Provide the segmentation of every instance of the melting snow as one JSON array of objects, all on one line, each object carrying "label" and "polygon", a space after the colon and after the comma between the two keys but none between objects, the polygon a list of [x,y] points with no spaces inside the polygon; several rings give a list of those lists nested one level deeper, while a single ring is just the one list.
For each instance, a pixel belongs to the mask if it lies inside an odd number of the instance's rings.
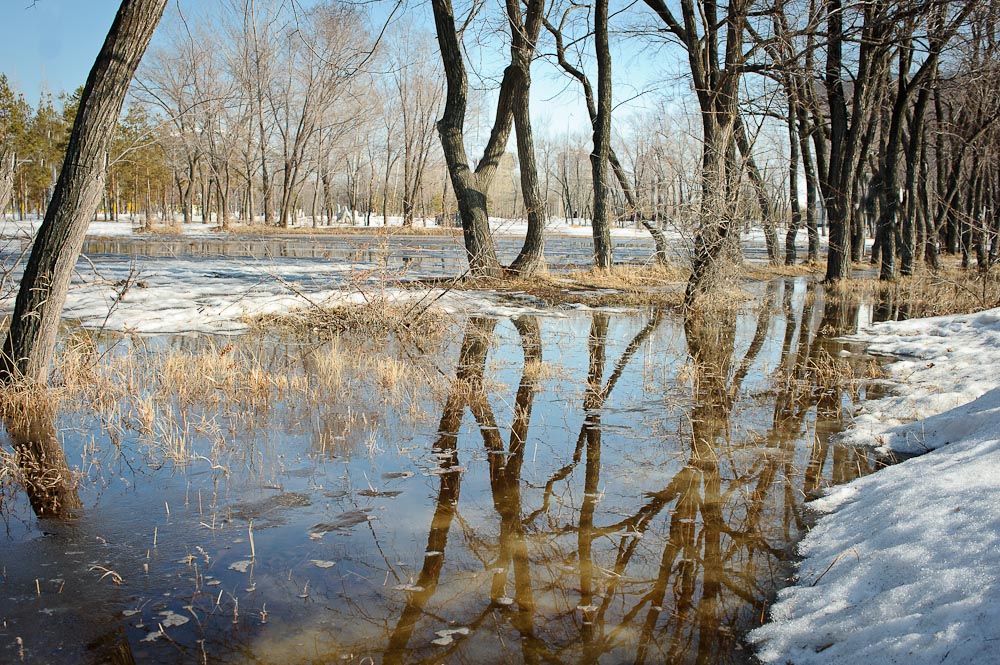
[{"label": "melting snow", "polygon": [[1000,308],[976,314],[878,324],[858,337],[871,343],[874,352],[900,357],[888,367],[898,392],[867,403],[844,440],[905,453],[932,451],[841,487],[812,504],[825,514],[800,545],[801,562],[796,585],[781,592],[771,612],[771,622],[749,634],[763,662],[807,664],[903,663],[907,665],[986,662],[995,658],[1000,617],[1000,377]]}]

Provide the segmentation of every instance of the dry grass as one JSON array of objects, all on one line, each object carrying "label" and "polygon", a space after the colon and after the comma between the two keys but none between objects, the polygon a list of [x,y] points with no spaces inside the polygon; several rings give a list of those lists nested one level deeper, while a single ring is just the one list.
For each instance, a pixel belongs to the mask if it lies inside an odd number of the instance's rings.
[{"label": "dry grass", "polygon": [[615,289],[648,289],[652,287],[661,287],[674,285],[685,282],[687,278],[687,272],[673,265],[667,266],[660,266],[655,264],[641,265],[626,265],[615,265],[611,270],[592,269],[584,271],[571,272],[564,277],[577,285],[592,288]]},{"label": "dry grass", "polygon": [[[429,366],[434,361],[419,356],[414,362],[400,355],[401,342],[391,342],[384,333],[378,341],[363,335],[324,339],[298,330],[284,339],[274,332],[253,334],[222,341],[203,338],[178,341],[166,349],[147,349],[141,339],[78,332],[67,337],[58,350],[52,390],[12,386],[0,390],[0,410],[8,429],[26,428],[43,413],[51,419],[75,413],[95,420],[112,446],[133,439],[154,465],[168,461],[181,465],[200,459],[227,475],[234,466],[253,467],[254,446],[233,445],[234,441],[256,442],[258,434],[287,420],[290,428],[305,422],[315,422],[317,451],[345,453],[366,446],[367,438],[391,412],[404,423],[426,422],[425,410],[442,380]],[[17,480],[16,467],[0,467],[0,484]]]},{"label": "dry grass", "polygon": [[581,305],[589,307],[618,306],[644,306],[649,305],[673,308],[679,307],[682,301],[685,275],[675,268],[665,268],[653,265],[622,265],[609,270],[589,270],[557,275],[545,274],[526,278],[516,277],[493,278],[489,277],[467,277],[460,279],[434,279],[418,280],[404,285],[413,288],[439,287],[459,291],[493,291],[517,304],[523,305],[525,297],[532,298],[538,305],[546,306]]},{"label": "dry grass", "polygon": [[786,265],[758,264],[748,264],[744,266],[743,276],[747,279],[757,281],[764,281],[779,277],[790,277],[809,276],[821,274],[825,271],[825,263],[804,261],[791,266]]},{"label": "dry grass", "polygon": [[924,272],[887,282],[871,277],[843,280],[827,289],[828,295],[848,302],[860,300],[871,302],[891,314],[890,318],[916,318],[976,312],[1000,306],[1000,280],[995,270],[984,273],[962,268],[951,262],[940,270],[933,272]]},{"label": "dry grass", "polygon": [[246,320],[254,329],[261,332],[275,330],[281,333],[311,333],[324,338],[336,337],[345,334],[370,336],[381,340],[388,334],[408,334],[423,338],[432,337],[440,331],[440,312],[410,303],[398,304],[383,298],[376,297],[363,304],[326,307],[316,306],[281,314],[262,315]]},{"label": "dry grass", "polygon": [[910,307],[911,316],[936,316],[948,314],[976,312],[1000,306],[1000,283],[996,271],[981,273],[974,270],[964,270],[958,267],[950,267],[938,271],[901,278],[883,287],[879,292],[883,299],[890,299]]},{"label": "dry grass", "polygon": [[133,228],[133,232],[139,234],[146,234],[170,236],[179,235],[183,233],[184,225],[180,222],[175,221],[167,222],[156,220],[147,220],[141,225]]}]

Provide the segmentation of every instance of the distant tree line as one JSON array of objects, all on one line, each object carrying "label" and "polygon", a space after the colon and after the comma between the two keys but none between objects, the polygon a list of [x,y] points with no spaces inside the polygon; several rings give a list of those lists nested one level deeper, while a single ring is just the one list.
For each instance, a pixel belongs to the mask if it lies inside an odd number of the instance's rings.
[{"label": "distant tree line", "polygon": [[[232,224],[370,223],[372,217],[459,219],[472,275],[532,274],[544,268],[544,228],[552,216],[586,220],[593,229],[595,266],[605,270],[615,264],[609,230],[615,222],[640,224],[652,235],[660,261],[667,259],[665,228],[677,229],[688,242],[691,269],[684,303],[691,308],[708,290],[720,268],[738,257],[739,235],[752,223],[762,229],[771,263],[797,261],[799,232],[805,230],[807,259],[820,261],[820,221],[829,229],[826,281],[845,279],[873,241],[870,257],[886,280],[936,266],[942,253],[961,255],[965,265],[987,270],[998,256],[998,120],[1000,116],[999,0],[649,0],[617,10],[603,0],[506,0],[496,3],[431,0],[436,55],[417,15],[429,6],[400,4],[377,21],[365,13],[369,3],[329,0],[310,5],[264,0],[220,0],[193,18],[174,12],[135,78],[130,102],[108,141],[103,141],[102,188],[93,205],[111,220],[124,212],[173,221],[211,220],[223,229]],[[34,109],[3,78],[0,95],[0,205],[18,215],[55,214],[62,153],[72,148],[70,127],[87,89],[60,98],[61,109],[46,95]],[[697,110],[692,123],[665,97],[657,111],[617,116],[615,85],[638,60],[646,70],[663,65],[665,78],[681,67]],[[533,77],[543,67],[563,74],[586,98],[591,136],[544,133],[529,106]],[[511,266],[499,265],[488,220],[499,216],[526,218],[529,227],[523,248]],[[122,11],[143,11],[160,0],[124,0]],[[629,63],[614,60],[629,44],[637,45]]]}]

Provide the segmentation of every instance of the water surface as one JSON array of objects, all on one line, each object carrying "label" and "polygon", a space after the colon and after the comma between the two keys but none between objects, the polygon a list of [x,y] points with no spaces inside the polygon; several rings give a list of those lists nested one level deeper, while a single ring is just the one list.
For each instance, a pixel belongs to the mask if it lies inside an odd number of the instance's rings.
[{"label": "water surface", "polygon": [[[759,306],[683,322],[670,312],[605,310],[442,321],[437,336],[374,339],[326,338],[320,332],[284,336],[115,338],[80,332],[65,337],[66,359],[83,364],[104,354],[90,381],[48,421],[12,430],[22,477],[49,480],[5,487],[0,661],[111,662],[399,663],[444,662],[739,663],[749,660],[739,636],[761,621],[774,588],[784,584],[790,550],[807,523],[803,502],[829,484],[845,482],[874,468],[867,454],[830,443],[865,388],[845,376],[865,374],[870,359],[830,338],[858,325],[858,309],[801,280],[767,284]],[[69,470],[76,482],[68,494],[52,491]],[[63,445],[65,460],[52,452],[53,435]]]}]

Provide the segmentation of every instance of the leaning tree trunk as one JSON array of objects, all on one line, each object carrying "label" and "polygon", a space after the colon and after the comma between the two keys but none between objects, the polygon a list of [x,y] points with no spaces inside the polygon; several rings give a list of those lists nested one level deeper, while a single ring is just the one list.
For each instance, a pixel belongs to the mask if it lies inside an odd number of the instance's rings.
[{"label": "leaning tree trunk", "polygon": [[105,160],[130,82],[163,13],[167,0],[123,0],[103,46],[90,73],[81,98],[62,169],[23,275],[0,361],[0,377],[5,381],[23,380],[35,384],[46,384],[62,308],[91,217],[104,189]]}]

